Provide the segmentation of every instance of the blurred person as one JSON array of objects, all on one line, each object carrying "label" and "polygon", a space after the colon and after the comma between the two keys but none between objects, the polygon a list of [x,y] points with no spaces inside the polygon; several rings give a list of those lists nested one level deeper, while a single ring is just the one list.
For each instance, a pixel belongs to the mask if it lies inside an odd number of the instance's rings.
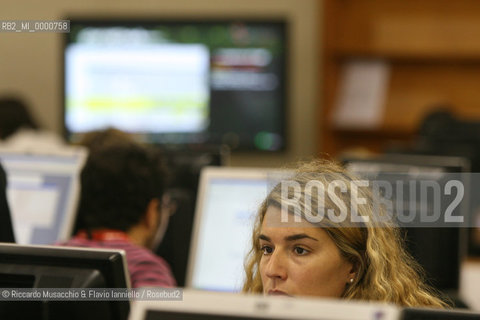
[{"label": "blurred person", "polygon": [[49,131],[42,129],[37,123],[31,114],[27,105],[21,98],[14,96],[5,96],[0,99],[0,140],[4,146],[18,150],[35,151],[39,150],[44,151],[54,150],[63,148],[65,144],[64,140],[59,136]]},{"label": "blurred person", "polygon": [[4,97],[0,99],[0,139],[4,140],[8,138],[14,134],[20,129],[31,129],[35,130],[38,129],[38,126],[31,115],[25,103],[21,99],[14,97]]},{"label": "blurred person", "polygon": [[154,286],[171,287],[176,285],[169,266],[164,260],[151,252],[150,248],[155,238],[161,238],[166,229],[171,209],[168,202],[168,197],[164,194],[165,174],[161,157],[157,152],[144,146],[131,142],[118,142],[90,150],[89,156],[81,173],[81,190],[76,227],[77,232],[74,237],[63,245],[74,246],[125,249],[132,287],[150,287]]},{"label": "blurred person", "polygon": [[105,129],[99,130],[90,131],[84,134],[80,140],[79,144],[86,147],[91,152],[95,152],[96,150],[100,150],[104,148],[120,144],[134,144],[138,143],[131,134],[112,127],[110,127]]},{"label": "blurred person", "polygon": [[10,212],[7,199],[7,178],[5,172],[0,162],[0,242],[15,242]]}]

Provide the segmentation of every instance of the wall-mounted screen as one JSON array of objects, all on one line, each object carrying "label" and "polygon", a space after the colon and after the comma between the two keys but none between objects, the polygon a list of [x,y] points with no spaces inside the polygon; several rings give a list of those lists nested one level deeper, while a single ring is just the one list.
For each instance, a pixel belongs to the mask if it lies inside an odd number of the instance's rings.
[{"label": "wall-mounted screen", "polygon": [[217,144],[224,143],[235,149],[277,151],[285,148],[286,71],[287,33],[286,23],[281,21],[208,20],[194,21],[71,20],[71,32],[67,34],[64,50],[64,124],[68,138],[72,141],[78,140],[86,132],[111,126],[135,134],[143,141],[150,143],[194,144],[200,143]]}]

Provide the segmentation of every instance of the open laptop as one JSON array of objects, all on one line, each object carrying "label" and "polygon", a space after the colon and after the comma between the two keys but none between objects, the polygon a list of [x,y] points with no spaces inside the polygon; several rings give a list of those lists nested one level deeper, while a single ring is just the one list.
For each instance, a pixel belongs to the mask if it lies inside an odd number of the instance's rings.
[{"label": "open laptop", "polygon": [[80,187],[79,175],[87,156],[86,149],[79,147],[72,147],[49,153],[29,152],[0,148],[0,161],[7,175],[7,197],[11,213],[15,239],[18,244],[50,244],[68,239],[73,227]]},{"label": "open laptop", "polygon": [[202,170],[199,187],[187,275],[186,285],[191,288],[216,291],[240,291],[242,286],[244,273],[243,268],[244,259],[251,245],[251,237],[254,219],[261,203],[267,195],[268,191],[289,173],[271,169],[208,167]]},{"label": "open laptop", "polygon": [[378,303],[364,303],[360,302],[328,299],[314,299],[279,297],[268,297],[256,295],[245,295],[230,293],[187,291],[183,292],[183,301],[137,301],[132,307],[129,319],[134,320],[231,320],[291,319],[344,320],[394,320],[399,319],[400,311],[397,307],[391,305]]}]

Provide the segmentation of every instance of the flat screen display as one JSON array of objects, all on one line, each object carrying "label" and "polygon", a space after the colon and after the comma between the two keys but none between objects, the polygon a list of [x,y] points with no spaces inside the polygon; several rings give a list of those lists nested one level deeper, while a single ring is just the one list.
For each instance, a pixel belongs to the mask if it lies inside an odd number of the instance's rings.
[{"label": "flat screen display", "polygon": [[[290,176],[292,172],[263,168],[246,168],[209,167],[202,169],[197,200],[195,218],[190,251],[189,267],[187,273],[187,287],[202,290],[230,292],[240,292],[244,281],[244,260],[251,246],[251,238],[255,218],[260,206],[272,188],[283,179]],[[212,259],[212,252],[215,252],[215,259]]]},{"label": "flat screen display", "polygon": [[[401,188],[405,192],[397,203],[403,203],[403,209],[396,204],[395,210],[403,215],[419,216],[424,212],[432,213],[434,205],[443,205],[442,211],[446,205],[435,199],[432,192],[422,196],[417,184],[434,182],[443,187],[448,180],[459,179],[466,185],[465,189],[467,194],[469,189],[467,182],[459,173],[468,171],[469,164],[464,158],[441,156],[431,156],[400,154],[389,154],[373,158],[347,158],[343,160],[348,170],[365,179],[388,182],[393,186],[399,187],[392,191],[392,195],[402,195],[396,190]],[[427,283],[447,293],[455,293],[459,287],[460,266],[466,246],[463,234],[466,229],[459,226],[450,226],[446,223],[429,224],[418,219],[402,225],[407,250],[425,270]],[[467,216],[465,202],[464,200],[454,211],[453,215],[462,216]],[[452,195],[442,194],[440,199],[449,204],[454,193]],[[468,194],[464,197],[468,200]]]},{"label": "flat screen display", "polygon": [[79,148],[75,148],[70,152],[54,154],[39,154],[4,149],[0,149],[0,162],[5,170],[8,180],[6,194],[11,214],[12,222],[16,243],[24,245],[31,244],[40,244],[44,245],[67,240],[71,234],[75,217],[80,187],[79,176],[87,155],[86,150]]},{"label": "flat screen display", "polygon": [[227,144],[233,149],[275,151],[285,149],[286,59],[286,23],[281,21],[185,21],[71,20],[71,32],[67,34],[64,50],[64,123],[67,135],[71,141],[79,140],[85,132],[113,127],[135,134],[140,140],[150,143],[187,144]]}]

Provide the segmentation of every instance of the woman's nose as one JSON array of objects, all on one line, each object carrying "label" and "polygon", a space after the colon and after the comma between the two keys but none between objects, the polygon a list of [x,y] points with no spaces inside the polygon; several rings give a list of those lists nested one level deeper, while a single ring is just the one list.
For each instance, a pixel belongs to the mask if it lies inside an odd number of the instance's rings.
[{"label": "woman's nose", "polygon": [[265,274],[267,277],[280,279],[285,280],[287,277],[287,257],[278,250],[275,250],[271,255],[268,261]]}]

